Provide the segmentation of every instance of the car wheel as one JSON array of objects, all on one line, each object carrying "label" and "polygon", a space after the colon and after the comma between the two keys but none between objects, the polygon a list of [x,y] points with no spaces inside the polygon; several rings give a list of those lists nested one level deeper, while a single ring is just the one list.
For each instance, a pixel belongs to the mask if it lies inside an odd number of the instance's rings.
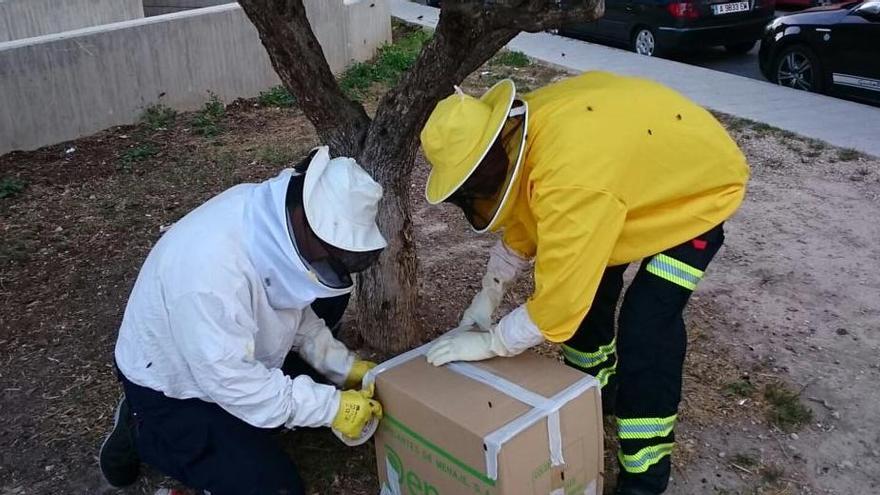
[{"label": "car wheel", "polygon": [[814,92],[823,92],[823,74],[818,58],[811,49],[803,45],[792,45],[783,49],[777,56],[773,65],[772,74],[775,82],[780,85],[802,90]]},{"label": "car wheel", "polygon": [[660,56],[660,50],[653,30],[647,27],[640,27],[636,29],[632,38],[632,50],[638,54],[648,56]]},{"label": "car wheel", "polygon": [[726,51],[732,54],[740,55],[745,54],[749,52],[753,49],[756,44],[755,40],[750,42],[746,42],[727,45],[725,45]]}]

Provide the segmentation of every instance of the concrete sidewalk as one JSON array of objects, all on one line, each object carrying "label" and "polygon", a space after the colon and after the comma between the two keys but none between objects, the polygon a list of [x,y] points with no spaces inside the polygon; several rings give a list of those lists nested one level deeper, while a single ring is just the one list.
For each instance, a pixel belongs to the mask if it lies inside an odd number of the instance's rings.
[{"label": "concrete sidewalk", "polygon": [[[764,82],[667,60],[641,56],[623,50],[601,46],[545,33],[522,33],[508,45],[508,49],[520,51],[533,58],[572,71],[602,70],[652,79],[674,88],[704,106],[718,111],[764,123],[808,137],[825,141],[836,146],[851,148],[880,157],[880,109],[835,98],[790,89]],[[404,21],[432,28],[437,25],[439,10],[404,0],[391,0],[392,15]]]}]

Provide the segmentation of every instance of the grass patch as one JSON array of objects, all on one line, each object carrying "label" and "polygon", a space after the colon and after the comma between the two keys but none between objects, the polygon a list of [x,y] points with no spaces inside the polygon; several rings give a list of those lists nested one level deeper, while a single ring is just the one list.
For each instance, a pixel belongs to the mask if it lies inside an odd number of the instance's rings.
[{"label": "grass patch", "polygon": [[763,134],[770,133],[777,129],[765,123],[759,122],[753,122],[751,125],[751,129],[759,134]]},{"label": "grass patch", "polygon": [[779,140],[786,148],[793,152],[797,154],[803,154],[804,151],[797,140],[789,139],[784,137]]},{"label": "grass patch", "polygon": [[792,431],[811,421],[813,417],[812,411],[804,405],[800,400],[799,394],[791,390],[781,383],[772,383],[765,386],[764,393],[764,397],[767,401],[770,407],[767,413],[768,420],[784,431]]},{"label": "grass patch", "polygon": [[728,383],[722,388],[722,392],[725,396],[732,397],[751,397],[756,390],[754,385],[750,382],[746,380],[740,380]]},{"label": "grass patch", "polygon": [[394,84],[402,73],[412,66],[426,41],[430,39],[432,35],[424,30],[419,30],[406,34],[392,44],[380,48],[376,57],[368,62],[354,64],[340,77],[339,84],[343,91],[352,99],[362,100],[371,86],[375,83],[381,83]]},{"label": "grass patch", "polygon": [[740,453],[733,456],[731,460],[733,463],[741,467],[747,468],[757,466],[758,462],[755,458],[748,454]]},{"label": "grass patch", "polygon": [[781,481],[785,474],[784,469],[774,464],[770,464],[772,465],[767,465],[761,468],[760,473],[763,481],[769,484],[776,484]]},{"label": "grass patch", "polygon": [[152,143],[144,143],[127,150],[120,156],[120,165],[118,168],[123,169],[127,169],[137,162],[143,161],[157,154],[158,150]]},{"label": "grass patch", "polygon": [[725,119],[726,128],[730,131],[742,131],[750,127],[750,122],[744,119],[736,118]]},{"label": "grass patch", "polygon": [[204,105],[196,114],[192,124],[197,134],[208,137],[215,136],[222,132],[222,128],[219,121],[225,116],[225,105],[216,94],[210,93],[209,99]]},{"label": "grass patch", "polygon": [[784,129],[772,127],[773,130],[783,139],[800,141],[802,138],[795,133]]},{"label": "grass patch", "polygon": [[503,50],[491,60],[491,65],[501,65],[511,67],[517,67],[519,68],[531,65],[531,60],[524,53],[516,51]]},{"label": "grass patch", "polygon": [[173,109],[164,105],[156,103],[147,107],[141,115],[140,120],[141,123],[152,130],[168,129],[173,124],[177,116],[177,112]]},{"label": "grass patch", "polygon": [[837,150],[837,160],[846,162],[858,160],[862,155],[859,151],[852,149],[846,148]]},{"label": "grass patch", "polygon": [[13,177],[3,177],[0,181],[0,199],[13,198],[25,190],[27,186],[27,182],[21,179]]},{"label": "grass patch", "polygon": [[257,149],[256,157],[260,162],[267,163],[276,166],[289,164],[294,161],[301,152],[289,148],[274,146],[264,146]]},{"label": "grass patch", "polygon": [[283,86],[279,85],[272,88],[267,91],[260,93],[257,99],[259,104],[264,107],[273,107],[286,108],[293,107],[296,103],[295,97],[289,93],[287,89]]}]

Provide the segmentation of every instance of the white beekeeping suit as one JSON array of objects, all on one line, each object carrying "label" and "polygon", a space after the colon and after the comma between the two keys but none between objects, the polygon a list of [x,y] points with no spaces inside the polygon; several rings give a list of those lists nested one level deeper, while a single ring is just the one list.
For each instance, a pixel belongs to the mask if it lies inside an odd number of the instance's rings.
[{"label": "white beekeeping suit", "polygon": [[[280,369],[288,352],[295,349],[314,368],[341,386],[356,359],[309,308],[313,300],[346,294],[352,287],[336,289],[323,285],[297,254],[288,224],[286,196],[294,170],[289,169],[267,182],[235,186],[192,211],[166,232],[149,255],[139,275],[126,308],[114,357],[121,372],[132,382],[177,399],[196,398],[216,404],[247,423],[259,427],[327,426],[332,422],[339,403],[339,392],[333,385],[317,384],[308,376],[288,377]],[[317,222],[316,233],[324,240],[338,239],[358,251],[381,249],[386,245],[374,222],[376,205],[383,191],[352,159],[340,158],[330,160],[327,148],[318,148],[306,174],[304,199],[309,222]]]}]

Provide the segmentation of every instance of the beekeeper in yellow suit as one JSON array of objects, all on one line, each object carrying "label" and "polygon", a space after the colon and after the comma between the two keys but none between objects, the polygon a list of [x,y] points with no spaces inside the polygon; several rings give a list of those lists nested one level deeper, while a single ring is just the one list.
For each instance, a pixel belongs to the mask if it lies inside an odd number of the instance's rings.
[{"label": "beekeeper in yellow suit", "polygon": [[[597,377],[602,386],[604,413],[616,415],[620,440],[618,494],[652,494],[664,492],[668,482],[687,337],[682,314],[690,296],[723,241],[723,224],[742,203],[749,172],[744,156],[722,126],[708,112],[676,92],[652,81],[592,71],[519,96],[512,81],[502,80],[477,100],[459,90],[438,104],[421,132],[421,143],[432,168],[425,193],[430,203],[448,202],[459,206],[476,232],[501,231],[504,237],[492,248],[482,288],[466,311],[459,326],[474,327],[440,339],[426,355],[435,366],[458,360],[481,360],[496,356],[513,356],[546,340],[562,344],[565,362]],[[492,317],[506,288],[533,258],[535,289],[529,300],[493,324]],[[615,333],[614,317],[627,265],[638,260],[641,264],[623,299]]]}]

